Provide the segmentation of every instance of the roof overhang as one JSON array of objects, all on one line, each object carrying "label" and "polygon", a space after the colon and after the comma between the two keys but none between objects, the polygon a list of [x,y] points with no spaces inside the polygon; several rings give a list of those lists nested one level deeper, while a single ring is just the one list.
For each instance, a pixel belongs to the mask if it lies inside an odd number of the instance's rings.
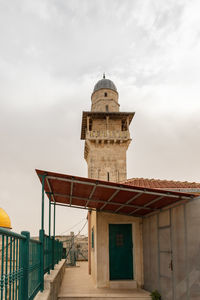
[{"label": "roof overhang", "polygon": [[45,178],[44,183],[44,189],[48,197],[51,195],[51,201],[58,205],[99,211],[132,216],[141,217],[147,216],[149,214],[159,211],[165,207],[193,199],[196,195],[190,193],[175,192],[163,190],[144,188],[122,184],[86,178],[40,170],[36,170],[40,180],[42,183],[42,178]]},{"label": "roof overhang", "polygon": [[110,119],[118,119],[126,121],[128,116],[129,118],[129,124],[130,124],[135,114],[135,112],[105,112],[83,111],[82,118],[81,135],[81,139],[85,139],[86,134],[87,122],[87,117],[89,117],[93,120],[94,119],[106,119],[106,118],[108,115]]}]

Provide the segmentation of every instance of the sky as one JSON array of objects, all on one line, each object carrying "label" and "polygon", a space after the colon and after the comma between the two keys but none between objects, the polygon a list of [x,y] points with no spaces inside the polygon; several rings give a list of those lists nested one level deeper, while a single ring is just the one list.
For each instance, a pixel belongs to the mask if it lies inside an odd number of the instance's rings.
[{"label": "sky", "polygon": [[[130,128],[132,142],[127,153],[127,166],[128,178],[138,177],[200,182],[200,54],[200,25],[199,18],[200,0],[92,0],[0,0],[0,157],[0,206],[10,215],[13,231],[29,230],[32,235],[38,235],[41,221],[41,185],[35,173],[35,168],[86,177],[87,173],[87,166],[84,160],[84,142],[80,138],[82,111],[90,110],[91,96],[95,83],[102,78],[103,71],[115,84],[119,93],[120,111],[136,111]],[[78,232],[83,226],[86,220],[87,211],[68,208],[56,208],[56,234]],[[45,228],[48,228],[47,199],[45,199]],[[87,235],[87,225],[81,232]]]}]

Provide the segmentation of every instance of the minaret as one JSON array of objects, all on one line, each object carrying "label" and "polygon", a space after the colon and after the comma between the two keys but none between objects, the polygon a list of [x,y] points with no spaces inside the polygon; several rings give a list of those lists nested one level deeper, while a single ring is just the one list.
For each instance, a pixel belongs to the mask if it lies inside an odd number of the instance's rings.
[{"label": "minaret", "polygon": [[130,124],[134,115],[134,112],[119,112],[118,93],[115,84],[110,80],[106,78],[104,74],[102,79],[97,82],[91,96],[91,111],[83,112],[82,121],[81,139],[85,140],[85,144],[84,157],[88,165],[88,177],[90,178],[108,181],[117,182],[123,181],[127,179],[126,159],[126,152],[131,141],[129,129]]}]

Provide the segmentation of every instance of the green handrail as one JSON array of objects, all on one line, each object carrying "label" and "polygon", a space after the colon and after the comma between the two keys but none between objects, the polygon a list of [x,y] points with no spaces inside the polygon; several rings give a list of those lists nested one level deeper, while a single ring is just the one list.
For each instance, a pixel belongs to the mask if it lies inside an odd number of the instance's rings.
[{"label": "green handrail", "polygon": [[24,231],[20,234],[13,232],[3,228],[0,228],[0,261],[1,265],[0,270],[0,300],[6,299],[13,300],[32,300],[39,291],[43,291],[44,287],[44,274],[54,268],[54,265],[58,263],[62,258],[63,245],[61,241],[56,240],[52,237],[45,235],[44,230],[40,230],[39,239],[40,240],[30,239],[30,232]]}]

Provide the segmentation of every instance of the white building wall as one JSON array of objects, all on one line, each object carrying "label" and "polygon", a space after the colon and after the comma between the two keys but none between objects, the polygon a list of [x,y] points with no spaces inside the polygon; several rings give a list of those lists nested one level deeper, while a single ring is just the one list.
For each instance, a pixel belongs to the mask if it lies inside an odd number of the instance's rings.
[{"label": "white building wall", "polygon": [[[143,260],[142,237],[142,228],[141,219],[133,217],[101,212],[92,212],[92,214],[96,214],[96,226],[95,235],[97,239],[96,243],[96,247],[92,254],[91,269],[91,273],[97,287],[111,287],[112,282],[109,279],[109,224],[132,224],[133,251],[134,280],[129,280],[129,288],[139,287],[143,286]],[[123,281],[119,281],[119,287],[122,286]]]},{"label": "white building wall", "polygon": [[156,289],[160,291],[163,300],[195,300],[200,299],[200,198],[189,202],[166,210],[158,214],[143,219],[144,265],[144,285],[145,289],[152,291]]}]

